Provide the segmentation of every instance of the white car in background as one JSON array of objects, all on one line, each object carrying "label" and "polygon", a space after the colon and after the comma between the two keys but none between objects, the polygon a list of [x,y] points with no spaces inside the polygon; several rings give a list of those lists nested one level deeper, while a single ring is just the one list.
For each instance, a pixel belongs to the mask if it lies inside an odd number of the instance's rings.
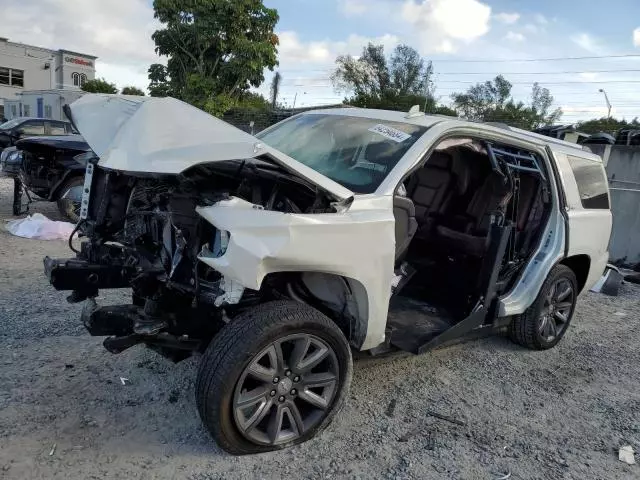
[{"label": "white car in background", "polygon": [[[409,113],[348,108],[305,112],[252,136],[175,99],[87,95],[72,104],[68,115],[96,154],[88,154],[81,217],[77,228],[86,236],[74,259],[45,259],[45,270],[55,289],[72,290],[70,302],[86,301],[81,319],[93,335],[110,335],[103,344],[114,353],[141,343],[177,361],[195,352],[203,352],[195,389],[200,417],[221,447],[235,455],[267,451],[304,442],[326,427],[345,401],[352,375],[352,349],[379,355],[395,351],[419,353],[472,336],[508,330],[515,342],[535,350],[553,347],[568,330],[579,294],[592,286],[604,271],[612,222],[606,176],[600,158],[572,144],[512,128],[425,115],[414,108]],[[131,304],[99,307],[94,300],[101,288],[132,288]]]}]

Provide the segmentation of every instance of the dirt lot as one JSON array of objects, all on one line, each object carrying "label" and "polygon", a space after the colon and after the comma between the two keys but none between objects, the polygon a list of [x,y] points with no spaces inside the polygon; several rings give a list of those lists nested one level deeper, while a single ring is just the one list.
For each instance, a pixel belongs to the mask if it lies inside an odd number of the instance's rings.
[{"label": "dirt lot", "polygon": [[[638,381],[640,314],[640,287],[625,284],[618,298],[589,293],[582,297],[572,328],[557,348],[547,352],[529,352],[502,338],[491,338],[437,351],[418,357],[356,363],[350,401],[333,425],[318,438],[296,448],[271,454],[236,459],[219,450],[201,426],[195,409],[193,387],[197,357],[175,365],[138,346],[116,357],[103,350],[100,338],[89,337],[78,321],[80,306],[65,303],[65,294],[50,289],[42,273],[42,256],[68,256],[66,242],[25,240],[13,237],[1,229],[0,242],[0,478],[23,479],[221,479],[274,478],[497,479],[510,473],[512,479],[601,479],[640,478],[640,465],[627,466],[616,459],[619,446],[630,444],[640,450],[640,386]],[[0,179],[0,223],[10,216],[10,184]],[[466,426],[460,426],[426,415],[427,409],[465,421]],[[54,204],[37,204],[33,209],[55,218]],[[115,293],[102,300],[114,303],[126,298],[125,293]],[[119,377],[130,378],[131,384],[123,386]]]}]

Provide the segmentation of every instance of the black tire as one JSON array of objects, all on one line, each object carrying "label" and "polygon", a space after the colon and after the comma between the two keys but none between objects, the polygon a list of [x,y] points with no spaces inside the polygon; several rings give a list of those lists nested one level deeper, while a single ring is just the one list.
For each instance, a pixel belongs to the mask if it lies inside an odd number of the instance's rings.
[{"label": "black tire", "polygon": [[58,209],[61,215],[66,218],[71,222],[75,224],[80,220],[80,202],[76,202],[71,200],[62,198],[69,189],[75,187],[84,185],[84,178],[80,176],[81,177],[74,177],[67,180],[60,188],[57,203]]},{"label": "black tire", "polygon": [[[516,343],[528,348],[536,350],[543,350],[551,348],[557,344],[566,333],[574,313],[578,292],[577,280],[574,272],[568,267],[564,265],[557,265],[550,272],[533,304],[521,315],[515,317],[511,324],[510,331],[510,337]],[[563,305],[566,310],[561,317],[567,317],[559,329],[556,314],[561,311],[552,306],[553,300],[548,300],[556,295],[555,289],[560,285],[573,289],[569,297],[563,298],[564,302],[557,303],[557,305]],[[549,321],[553,321],[555,328],[553,336],[545,335],[545,327]],[[560,294],[567,290],[563,290]]]},{"label": "black tire", "polygon": [[[293,301],[276,301],[261,305],[236,317],[216,335],[204,353],[199,366],[195,389],[197,406],[201,419],[219,446],[231,454],[240,455],[266,452],[288,447],[301,443],[318,434],[328,426],[347,398],[352,375],[352,359],[349,345],[342,331],[327,317],[312,307]],[[252,441],[243,434],[235,417],[234,400],[242,380],[250,366],[255,364],[257,356],[274,342],[283,341],[296,335],[309,335],[322,340],[333,352],[337,361],[337,379],[332,399],[319,422],[293,440],[271,445],[262,444]],[[267,410],[278,407],[274,399]]]}]

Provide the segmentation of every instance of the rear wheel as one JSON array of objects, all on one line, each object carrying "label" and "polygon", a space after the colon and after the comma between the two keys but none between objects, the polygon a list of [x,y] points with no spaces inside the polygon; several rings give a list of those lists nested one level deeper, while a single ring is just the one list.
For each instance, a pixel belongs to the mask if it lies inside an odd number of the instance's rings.
[{"label": "rear wheel", "polygon": [[510,336],[517,343],[528,348],[540,350],[548,349],[556,345],[565,334],[572,318],[577,300],[578,289],[575,273],[565,265],[558,265],[552,269],[538,296],[532,305],[521,315],[515,318],[511,325]]},{"label": "rear wheel", "polygon": [[328,318],[313,308],[296,302],[279,301],[265,304],[235,318],[214,338],[201,359],[196,385],[196,401],[201,418],[219,445],[228,452],[235,454],[248,454],[275,450],[304,442],[323,430],[331,421],[346,399],[352,374],[352,361],[349,345],[341,330]]},{"label": "rear wheel", "polygon": [[76,177],[68,180],[61,186],[59,198],[57,201],[58,210],[63,216],[73,223],[77,223],[80,219],[80,202],[72,200],[68,198],[64,198],[67,193],[73,188],[76,187],[83,186],[84,182],[84,177]]}]

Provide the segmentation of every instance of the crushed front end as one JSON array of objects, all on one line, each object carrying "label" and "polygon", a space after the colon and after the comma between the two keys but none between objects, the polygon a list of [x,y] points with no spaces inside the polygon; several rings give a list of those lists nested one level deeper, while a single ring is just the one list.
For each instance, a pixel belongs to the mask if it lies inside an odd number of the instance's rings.
[{"label": "crushed front end", "polygon": [[[328,198],[297,178],[264,160],[255,159],[198,165],[180,174],[135,174],[101,168],[94,157],[87,165],[78,233],[82,241],[74,259],[44,259],[44,268],[51,284],[58,290],[71,290],[68,302],[85,302],[81,320],[92,335],[108,336],[103,345],[115,354],[142,342],[176,361],[205,346],[225,323],[242,310],[273,297],[268,288],[257,290],[246,289],[224,277],[197,257],[218,257],[224,253],[229,233],[218,230],[196,212],[196,207],[207,207],[232,197],[239,197],[255,203],[256,208],[292,213],[333,211]],[[131,304],[99,307],[96,301],[100,289],[132,289]]]}]

